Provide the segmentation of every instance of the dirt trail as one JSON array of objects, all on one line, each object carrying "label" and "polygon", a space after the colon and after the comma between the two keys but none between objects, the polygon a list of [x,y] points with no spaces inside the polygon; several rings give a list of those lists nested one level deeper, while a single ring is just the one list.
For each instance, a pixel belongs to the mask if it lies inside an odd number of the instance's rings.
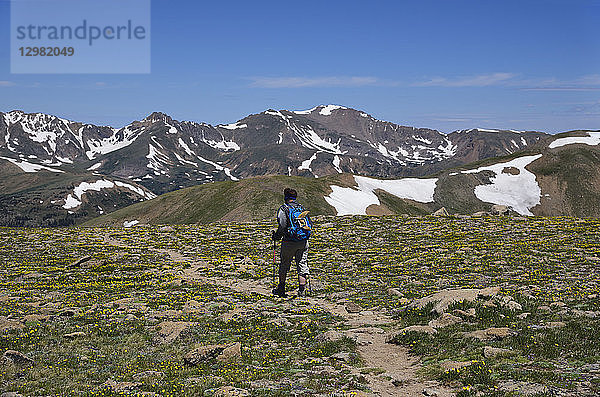
[{"label": "dirt trail", "polygon": [[[456,395],[435,381],[421,381],[416,372],[420,367],[420,358],[409,355],[408,349],[397,345],[386,343],[386,333],[366,332],[361,335],[361,340],[358,344],[358,352],[368,368],[378,368],[386,372],[376,375],[369,374],[365,375],[373,392],[371,396],[395,396],[418,397],[426,395],[435,395],[439,397],[447,397]],[[271,298],[271,284],[270,280],[257,281],[253,280],[233,280],[224,278],[203,276],[199,271],[206,268],[206,264],[196,263],[194,259],[189,258],[174,250],[150,248],[153,251],[169,255],[172,261],[191,263],[190,267],[180,269],[178,278],[182,280],[208,282],[244,293],[255,293]],[[344,305],[313,296],[303,298],[311,304],[331,313],[340,316],[344,319],[344,324],[351,327],[359,332],[383,325],[394,325],[395,321],[385,314],[368,311],[357,313],[350,313],[346,310]],[[120,247],[129,248],[127,245],[107,235],[104,243]],[[360,374],[357,368],[354,373]],[[427,389],[429,394],[423,393]]]}]

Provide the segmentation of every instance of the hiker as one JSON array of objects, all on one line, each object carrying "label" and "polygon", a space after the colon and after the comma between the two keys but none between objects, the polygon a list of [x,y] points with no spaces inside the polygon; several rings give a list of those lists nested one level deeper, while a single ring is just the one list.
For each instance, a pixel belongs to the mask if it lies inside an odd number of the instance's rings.
[{"label": "hiker", "polygon": [[310,274],[307,259],[309,245],[308,241],[311,225],[308,213],[300,204],[296,202],[297,194],[296,190],[289,188],[284,188],[284,203],[279,209],[277,213],[278,229],[272,233],[273,242],[282,239],[280,254],[279,281],[278,286],[272,290],[273,294],[280,297],[287,297],[285,290],[285,284],[288,271],[289,272],[292,260],[295,259],[299,278],[298,296],[305,296],[307,280]]}]

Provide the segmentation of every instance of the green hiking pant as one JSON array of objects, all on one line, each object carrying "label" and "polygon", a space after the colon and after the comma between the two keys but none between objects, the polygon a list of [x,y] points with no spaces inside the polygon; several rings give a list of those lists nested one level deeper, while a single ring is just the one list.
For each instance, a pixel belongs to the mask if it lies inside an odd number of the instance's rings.
[{"label": "green hiking pant", "polygon": [[307,239],[306,241],[282,241],[280,257],[281,262],[279,268],[279,289],[284,291],[286,278],[291,266],[292,259],[295,259],[297,269],[299,276],[308,277],[310,273],[307,260],[309,244]]}]

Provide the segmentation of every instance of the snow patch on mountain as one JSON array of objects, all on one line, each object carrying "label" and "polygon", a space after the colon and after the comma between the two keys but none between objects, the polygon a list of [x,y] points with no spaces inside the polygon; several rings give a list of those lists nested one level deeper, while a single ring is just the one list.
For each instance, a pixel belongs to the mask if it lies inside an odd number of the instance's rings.
[{"label": "snow patch on mountain", "polygon": [[379,199],[374,192],[379,189],[385,191],[400,198],[409,199],[420,202],[425,203],[433,202],[433,197],[438,179],[436,178],[427,179],[411,178],[406,178],[395,180],[382,180],[359,176],[353,176],[358,187],[343,187],[331,185],[332,193],[324,197],[327,202],[336,209],[338,216],[345,215],[366,215],[367,208],[371,205],[380,205]]},{"label": "snow patch on mountain", "polygon": [[113,134],[106,138],[99,140],[92,139],[87,141],[88,148],[90,149],[85,153],[89,160],[93,160],[97,155],[110,153],[130,145],[134,142],[139,135],[139,131],[132,131],[128,125],[123,131],[123,138],[118,137],[118,130],[111,127]]},{"label": "snow patch on mountain", "polygon": [[549,144],[549,148],[553,148],[560,147],[571,144],[584,144],[592,146],[600,145],[600,131],[595,132],[587,132],[587,136],[583,137],[571,137],[559,138],[555,140]]},{"label": "snow patch on mountain", "polygon": [[324,106],[320,111],[319,114],[324,116],[328,116],[332,114],[332,111],[340,109],[347,109],[347,108],[342,106],[336,105],[326,105],[328,106]]},{"label": "snow patch on mountain", "polygon": [[332,163],[335,169],[338,173],[343,173],[343,172],[340,167],[340,157],[337,155],[335,155],[333,160]]},{"label": "snow patch on mountain", "polygon": [[206,159],[200,156],[196,157],[201,161],[205,163],[213,166],[218,171],[223,171],[227,177],[228,176],[232,181],[238,181],[239,179],[231,174],[231,170],[230,169],[219,164]]},{"label": "snow patch on mountain", "polygon": [[225,125],[219,125],[218,127],[224,128],[230,130],[241,129],[249,127],[246,125],[248,124],[241,124],[238,122],[234,123]]},{"label": "snow patch on mountain", "polygon": [[64,171],[57,169],[37,164],[35,164],[22,160],[20,161],[18,160],[0,156],[0,160],[1,159],[8,161],[17,166],[27,173],[34,173],[43,170],[49,171],[53,172],[64,173]]},{"label": "snow patch on mountain", "polygon": [[311,109],[299,111],[293,111],[293,113],[303,115],[310,114],[316,110],[319,106],[317,106]]},{"label": "snow patch on mountain", "polygon": [[118,181],[112,181],[104,179],[101,179],[94,182],[83,182],[74,188],[73,193],[68,195],[62,208],[69,210],[79,207],[82,203],[82,196],[90,191],[95,191],[99,192],[103,189],[112,189],[116,187],[119,187],[127,189],[135,193],[145,199],[152,199],[158,196],[150,192],[142,189],[133,185]]},{"label": "snow patch on mountain", "polygon": [[93,165],[86,169],[89,171],[93,171],[101,167],[103,163],[99,162]]},{"label": "snow patch on mountain", "polygon": [[[510,161],[482,167],[473,170],[461,171],[464,174],[478,173],[486,170],[494,172],[495,176],[490,179],[491,184],[481,185],[477,186],[474,191],[476,197],[484,202],[502,205],[505,205],[522,215],[532,216],[530,209],[539,204],[541,196],[541,190],[536,180],[535,174],[528,171],[525,167],[542,156],[540,153],[539,155],[525,156],[514,159]],[[519,169],[519,173],[515,175],[503,172],[506,167],[513,167]]]},{"label": "snow patch on mountain", "polygon": [[330,138],[327,141],[320,137],[314,130],[310,125],[295,128],[296,136],[300,139],[302,146],[312,149],[323,151],[334,154],[344,154],[348,151],[341,152],[340,147],[341,138],[336,142],[331,142]]},{"label": "snow patch on mountain", "polygon": [[149,152],[146,156],[149,160],[147,167],[163,174],[166,172],[163,169],[163,163],[168,164],[169,160],[168,156],[161,152],[153,145],[149,143]]},{"label": "snow patch on mountain", "polygon": [[312,161],[316,160],[318,152],[317,152],[313,154],[310,159],[303,161],[302,163],[298,168],[298,170],[307,170],[311,172],[312,173],[313,172],[311,168],[310,168]]}]

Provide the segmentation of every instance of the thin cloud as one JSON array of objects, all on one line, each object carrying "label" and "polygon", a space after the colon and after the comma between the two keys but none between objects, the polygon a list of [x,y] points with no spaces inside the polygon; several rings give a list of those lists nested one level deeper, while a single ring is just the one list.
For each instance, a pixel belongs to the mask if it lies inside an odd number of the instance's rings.
[{"label": "thin cloud", "polygon": [[559,80],[554,78],[540,82],[530,82],[519,89],[527,91],[595,91],[600,90],[600,74],[590,74],[592,75],[587,75],[571,80]]},{"label": "thin cloud", "polygon": [[521,90],[528,91],[595,91],[600,90],[600,87],[527,87],[525,88],[521,88]]},{"label": "thin cloud", "polygon": [[426,81],[414,83],[411,86],[424,87],[481,87],[506,84],[517,75],[513,73],[500,72],[500,73],[487,74],[454,78],[437,77]]},{"label": "thin cloud", "polygon": [[377,85],[382,82],[376,77],[364,76],[342,77],[338,76],[330,76],[328,77],[257,77],[252,79],[251,87],[262,88],[294,88],[317,87],[352,87]]},{"label": "thin cloud", "polygon": [[16,83],[9,81],[0,81],[0,87],[8,87],[15,86],[16,84]]}]

